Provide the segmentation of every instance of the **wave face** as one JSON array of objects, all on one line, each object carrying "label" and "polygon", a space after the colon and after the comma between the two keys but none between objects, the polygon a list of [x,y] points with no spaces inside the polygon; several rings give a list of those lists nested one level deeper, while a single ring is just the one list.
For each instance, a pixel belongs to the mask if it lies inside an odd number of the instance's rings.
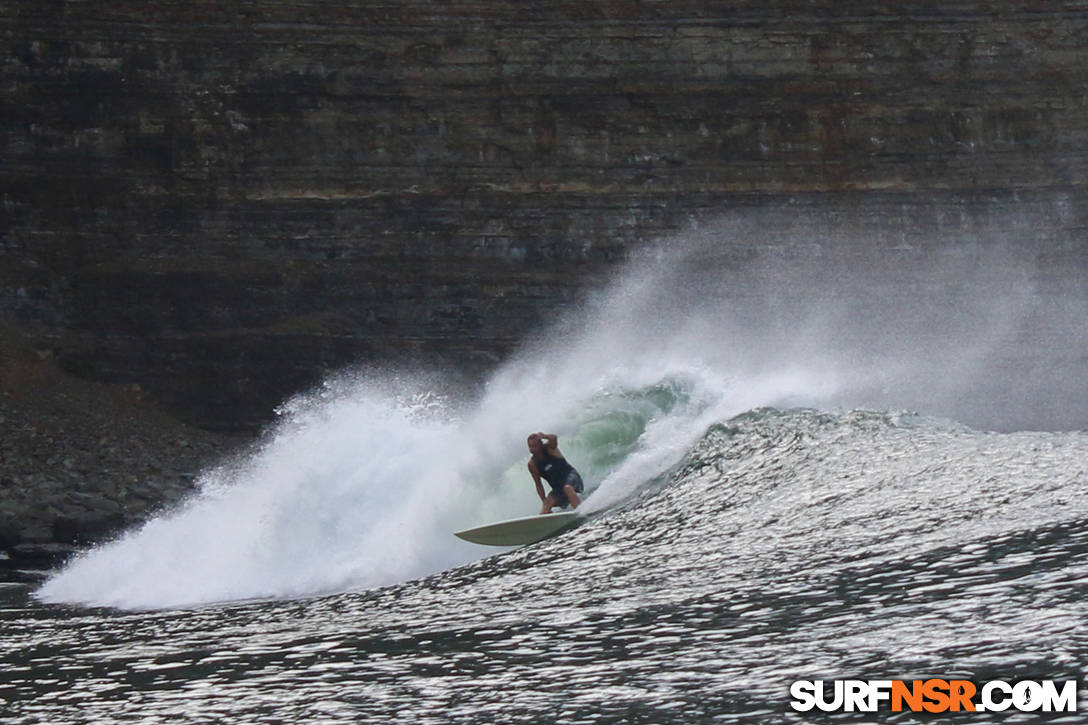
[{"label": "wave face", "polygon": [[494,397],[465,413],[426,393],[388,390],[362,381],[343,386],[325,396],[294,400],[275,436],[247,459],[228,464],[201,476],[201,493],[179,509],[160,516],[115,541],[84,554],[47,581],[37,594],[43,601],[84,603],[130,608],[183,606],[238,599],[295,597],[389,584],[439,571],[494,552],[454,539],[450,532],[485,522],[534,513],[540,507],[526,467],[524,433],[563,425],[562,450],[581,470],[591,495],[582,508],[589,513],[622,502],[666,472],[726,406],[723,393],[694,378],[678,376],[639,386],[628,375],[624,381],[608,380],[573,405],[551,397],[552,415],[537,418],[518,392],[499,402]]},{"label": "wave face", "polygon": [[[155,609],[251,598],[288,598],[388,585],[441,571],[490,553],[452,538],[450,531],[534,512],[539,505],[525,469],[527,433],[544,429],[560,433],[562,450],[587,479],[587,514],[622,507],[657,489],[721,427],[741,413],[767,407],[914,409],[1009,431],[1032,421],[1041,395],[1067,418],[1084,420],[1086,392],[1074,373],[1088,355],[1083,326],[1088,304],[1078,295],[1058,297],[1042,287],[1033,264],[996,224],[991,243],[966,242],[935,249],[925,245],[870,249],[863,240],[832,241],[838,231],[822,229],[811,244],[798,243],[796,226],[770,230],[759,218],[730,220],[634,255],[625,269],[567,316],[543,322],[533,341],[489,379],[482,394],[471,400],[437,394],[443,383],[395,372],[346,375],[284,405],[280,423],[253,454],[203,474],[199,494],[185,505],[77,558],[48,580],[36,594],[44,601]],[[1035,343],[1041,318],[1047,331],[1064,330],[1064,354],[1048,367],[1052,351]],[[843,497],[827,486],[845,484],[838,470],[812,484],[834,501]],[[696,516],[703,503],[679,505],[668,517]],[[807,515],[788,523],[810,530]]]},{"label": "wave face", "polygon": [[[457,723],[492,722],[810,722],[812,713],[794,713],[788,708],[790,682],[799,679],[1079,679],[1088,661],[1082,625],[1088,615],[1088,498],[1084,497],[1088,433],[986,433],[910,413],[757,408],[709,426],[665,476],[559,537],[391,586],[296,601],[265,601],[169,612],[37,611],[9,624],[12,716],[51,721],[75,708],[89,721],[106,720],[127,712],[146,719],[199,711],[232,722],[264,722],[271,711],[304,721]],[[646,413],[693,404],[671,390],[649,389],[628,399],[633,417],[599,417],[582,428],[597,444],[602,470],[621,471]],[[912,718],[885,711],[870,720],[902,723]],[[1008,722],[1038,722],[1034,712],[1010,714]],[[856,722],[858,713],[840,713],[825,720]]]}]

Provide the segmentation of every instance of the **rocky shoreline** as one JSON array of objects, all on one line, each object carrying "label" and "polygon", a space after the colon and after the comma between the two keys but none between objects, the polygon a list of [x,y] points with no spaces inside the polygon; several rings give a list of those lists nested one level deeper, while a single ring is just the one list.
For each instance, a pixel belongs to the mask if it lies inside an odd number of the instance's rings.
[{"label": "rocky shoreline", "polygon": [[243,444],[244,440],[191,427],[162,412],[146,392],[133,385],[109,385],[84,381],[63,373],[56,365],[49,350],[30,346],[13,328],[0,325],[0,581],[26,581],[40,578],[42,571],[57,566],[74,553],[112,537],[183,500],[193,492],[199,471]]}]

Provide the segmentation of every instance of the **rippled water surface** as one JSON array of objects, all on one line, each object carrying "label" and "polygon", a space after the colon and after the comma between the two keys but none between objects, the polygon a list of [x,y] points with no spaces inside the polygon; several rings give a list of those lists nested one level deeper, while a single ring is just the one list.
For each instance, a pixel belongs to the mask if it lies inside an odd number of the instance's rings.
[{"label": "rippled water surface", "polygon": [[[790,710],[788,688],[793,679],[956,677],[966,679],[1081,679],[1088,662],[1088,504],[1085,500],[1088,433],[985,434],[913,416],[860,412],[839,415],[761,409],[714,426],[673,470],[626,504],[592,515],[582,526],[557,538],[395,586],[304,600],[261,602],[137,613],[34,603],[23,586],[0,590],[4,602],[0,694],[6,722],[188,721],[193,722],[765,722],[813,720]],[[893,722],[910,716],[885,712],[868,719]],[[1077,723],[1079,713],[1052,719]]]}]

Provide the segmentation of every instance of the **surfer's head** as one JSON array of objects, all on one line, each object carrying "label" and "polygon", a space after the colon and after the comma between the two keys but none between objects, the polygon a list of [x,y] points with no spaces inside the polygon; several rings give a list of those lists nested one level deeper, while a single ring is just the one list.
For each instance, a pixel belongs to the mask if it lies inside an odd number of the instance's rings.
[{"label": "surfer's head", "polygon": [[534,456],[543,450],[543,445],[541,436],[535,433],[528,436],[527,442],[529,450]]}]

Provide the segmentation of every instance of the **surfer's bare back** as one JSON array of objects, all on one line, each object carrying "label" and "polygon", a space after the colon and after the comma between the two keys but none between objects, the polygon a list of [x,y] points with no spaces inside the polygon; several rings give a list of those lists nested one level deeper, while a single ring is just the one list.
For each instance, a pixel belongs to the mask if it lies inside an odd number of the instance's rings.
[{"label": "surfer's bare back", "polygon": [[[529,436],[527,442],[531,457],[528,463],[528,468],[542,503],[541,515],[550,513],[555,505],[564,508],[569,505],[576,509],[580,503],[579,493],[583,492],[584,486],[581,476],[565,458],[558,448],[558,438],[557,434],[535,433]],[[551,486],[551,491],[546,497],[541,480],[542,476]]]}]

